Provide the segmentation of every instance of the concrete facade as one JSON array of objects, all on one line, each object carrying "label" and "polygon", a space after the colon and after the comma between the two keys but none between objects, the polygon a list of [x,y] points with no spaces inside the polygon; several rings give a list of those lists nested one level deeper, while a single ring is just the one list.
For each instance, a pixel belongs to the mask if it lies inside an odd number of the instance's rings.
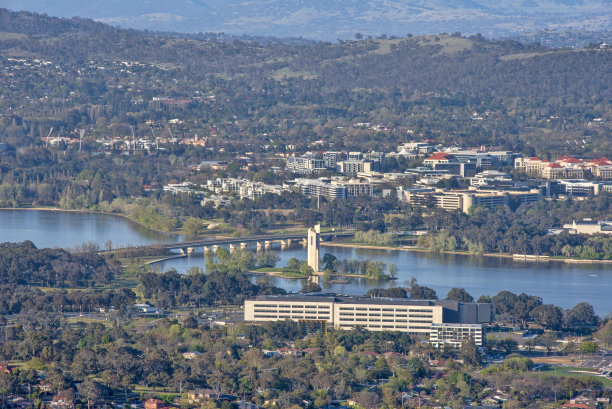
[{"label": "concrete facade", "polygon": [[399,331],[426,337],[430,336],[433,324],[472,324],[482,328],[482,324],[492,322],[492,304],[460,303],[455,301],[417,300],[398,298],[376,298],[318,293],[301,295],[295,294],[280,296],[261,296],[253,300],[245,301],[245,321],[261,322],[282,320],[323,322],[330,327],[347,330],[359,327],[372,331]]},{"label": "concrete facade", "polygon": [[430,342],[434,348],[442,348],[447,345],[457,349],[461,346],[462,342],[470,338],[471,337],[474,341],[476,346],[482,347],[485,339],[483,326],[478,324],[443,323],[435,323],[431,325]]},{"label": "concrete facade", "polygon": [[317,225],[312,228],[308,230],[307,245],[307,259],[308,265],[312,268],[314,273],[319,273],[319,252],[320,230],[320,225]]}]

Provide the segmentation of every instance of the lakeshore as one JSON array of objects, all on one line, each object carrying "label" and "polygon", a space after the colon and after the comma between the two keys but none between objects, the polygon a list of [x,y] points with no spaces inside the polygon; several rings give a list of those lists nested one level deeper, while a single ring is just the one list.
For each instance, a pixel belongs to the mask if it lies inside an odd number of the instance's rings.
[{"label": "lakeshore", "polygon": [[611,264],[612,260],[598,260],[578,259],[556,256],[552,257],[548,256],[529,255],[500,253],[488,253],[476,254],[465,251],[449,251],[445,250],[437,252],[430,252],[427,248],[412,246],[389,246],[371,245],[360,243],[336,242],[322,242],[320,247],[331,247],[354,248],[380,250],[394,251],[417,252],[433,254],[441,254],[477,257],[499,258],[510,259],[518,261],[535,262],[561,262],[573,264]]},{"label": "lakeshore", "polygon": [[[600,260],[580,259],[557,256],[546,256],[498,253],[489,253],[475,254],[460,250],[454,251],[443,250],[438,252],[437,254],[447,254],[477,257],[505,258],[520,261],[541,263],[544,262],[561,262],[571,264],[611,264],[612,260]],[[110,213],[85,209],[64,209],[56,207],[22,207],[18,208],[0,207],[0,211],[36,211],[66,213],[81,214],[89,214],[116,217],[138,226],[151,232],[162,235],[175,236],[179,236],[183,233],[179,230],[174,230],[169,232],[153,229],[145,226],[138,221],[123,213]],[[431,252],[426,248],[414,246],[397,246],[373,245],[362,243],[340,242],[321,242],[321,247],[337,247],[380,250],[430,253],[435,254]],[[177,257],[173,257],[162,258],[152,261],[146,263],[153,264]],[[197,238],[206,238],[208,235],[201,235]]]},{"label": "lakeshore", "polygon": [[[582,300],[588,300],[600,314],[605,315],[612,311],[609,295],[612,291],[612,271],[607,263],[599,263],[588,260],[577,262],[550,262],[561,261],[554,258],[540,262],[514,258],[510,255],[498,254],[475,256],[462,252],[449,252],[431,253],[426,249],[410,247],[375,246],[358,243],[322,242],[322,254],[329,253],[340,259],[364,261],[374,260],[397,265],[397,280],[380,282],[359,278],[347,277],[348,282],[321,282],[322,288],[327,291],[349,294],[363,294],[373,288],[407,286],[413,276],[420,283],[436,290],[439,296],[443,296],[453,287],[464,288],[475,297],[483,294],[494,295],[503,289],[518,293],[525,292],[542,297],[544,301],[569,309]],[[112,241],[114,248],[129,244],[143,246],[179,241],[170,236],[149,231],[122,217],[110,217],[106,214],[56,210],[19,212],[10,209],[0,211],[0,242],[31,240],[38,247],[74,247],[88,241],[99,243],[102,248],[107,240]],[[194,267],[205,269],[205,260],[202,253],[187,256],[173,255],[152,256],[142,261],[156,261],[153,266],[155,270],[164,271],[175,269],[180,273],[185,273]],[[278,252],[280,259],[277,266],[286,266],[291,258],[306,259],[306,248],[294,247],[282,250],[275,244],[272,249]],[[275,285],[294,292],[301,290],[300,280],[270,276],[270,281]],[[257,276],[251,276],[251,281],[256,284]]]},{"label": "lakeshore", "polygon": [[124,213],[111,213],[86,209],[64,209],[57,207],[21,207],[17,208],[5,207],[0,207],[0,211],[4,211],[8,210],[15,211],[44,211],[65,213],[90,214],[118,217],[135,224],[149,231],[161,234],[176,235],[178,236],[183,234],[182,231],[176,229],[171,231],[165,231],[152,228],[144,225],[144,224]]}]

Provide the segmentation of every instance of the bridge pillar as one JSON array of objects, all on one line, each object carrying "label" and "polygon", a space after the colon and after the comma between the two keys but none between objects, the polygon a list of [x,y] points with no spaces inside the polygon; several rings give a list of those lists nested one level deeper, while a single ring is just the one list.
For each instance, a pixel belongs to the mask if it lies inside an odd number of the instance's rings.
[{"label": "bridge pillar", "polygon": [[189,255],[193,253],[194,252],[194,248],[192,247],[188,247],[187,250],[187,254]]},{"label": "bridge pillar", "polygon": [[247,244],[246,242],[242,242],[241,244],[240,242],[240,248],[243,249],[247,249]]},{"label": "bridge pillar", "polygon": [[271,243],[273,242],[265,240],[267,241],[264,241],[264,247],[267,251],[268,250],[271,248]]},{"label": "bridge pillar", "polygon": [[181,248],[180,249],[180,253],[181,255],[185,255],[186,254],[185,249]]},{"label": "bridge pillar", "polygon": [[257,251],[261,251],[263,249],[264,245],[263,243],[258,241],[259,242],[256,242]]},{"label": "bridge pillar", "polygon": [[284,239],[286,240],[281,240],[281,249],[285,249],[290,247],[292,242],[291,239]]},{"label": "bridge pillar", "polygon": [[213,245],[212,249],[213,253],[217,253],[218,249],[219,249],[219,245]]},{"label": "bridge pillar", "polygon": [[206,254],[211,252],[211,247],[209,246],[203,246],[203,252]]},{"label": "bridge pillar", "polygon": [[236,248],[235,244],[231,243],[230,242],[229,247],[230,253],[234,252]]},{"label": "bridge pillar", "polygon": [[307,247],[308,243],[307,239],[302,239],[300,242],[300,243],[303,247]]}]

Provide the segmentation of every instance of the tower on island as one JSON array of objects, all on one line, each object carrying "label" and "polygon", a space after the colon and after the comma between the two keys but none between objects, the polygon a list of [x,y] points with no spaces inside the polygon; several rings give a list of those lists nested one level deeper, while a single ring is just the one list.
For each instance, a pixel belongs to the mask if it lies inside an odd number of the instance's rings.
[{"label": "tower on island", "polygon": [[307,245],[307,253],[308,257],[307,260],[309,266],[313,269],[313,273],[316,274],[319,272],[319,251],[320,229],[320,224],[318,224],[308,230]]}]

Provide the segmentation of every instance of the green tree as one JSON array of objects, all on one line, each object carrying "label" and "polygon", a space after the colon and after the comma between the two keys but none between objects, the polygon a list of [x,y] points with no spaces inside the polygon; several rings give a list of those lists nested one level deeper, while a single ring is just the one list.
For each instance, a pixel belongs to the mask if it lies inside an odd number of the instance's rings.
[{"label": "green tree", "polygon": [[78,385],[79,394],[83,397],[87,399],[87,405],[89,409],[93,403],[94,403],[102,397],[102,389],[98,383],[88,379],[86,379]]},{"label": "green tree", "polygon": [[465,289],[461,288],[452,288],[447,295],[447,299],[466,303],[470,303],[475,302],[473,298]]},{"label": "green tree", "polygon": [[188,217],[183,224],[183,231],[188,238],[196,238],[201,232],[204,226],[204,224],[202,220],[192,217]]},{"label": "green tree", "polygon": [[559,307],[549,304],[541,305],[534,308],[531,313],[534,319],[534,322],[548,329],[557,330],[561,328],[563,323],[563,315],[562,311]]},{"label": "green tree", "polygon": [[431,299],[429,300],[437,299],[436,291],[428,287],[418,285],[414,276],[410,281],[410,298],[413,299]]},{"label": "green tree", "polygon": [[300,273],[303,275],[308,277],[312,275],[314,272],[313,268],[306,263],[303,263],[301,267],[300,268]]},{"label": "green tree", "polygon": [[587,353],[592,354],[598,352],[599,348],[597,344],[595,342],[591,341],[583,341],[580,345],[580,349],[583,353]]},{"label": "green tree", "polygon": [[463,360],[466,364],[471,366],[476,367],[480,366],[481,362],[481,355],[476,344],[474,339],[470,336],[465,340],[461,344],[460,351],[460,355]]},{"label": "green tree", "polygon": [[547,352],[551,352],[554,347],[556,346],[557,342],[557,336],[555,333],[551,332],[547,332],[543,334],[538,336],[535,340],[537,344],[542,346],[546,348]]},{"label": "green tree", "polygon": [[302,287],[300,291],[300,293],[306,293],[319,292],[322,290],[320,286],[310,280],[302,280]]}]

